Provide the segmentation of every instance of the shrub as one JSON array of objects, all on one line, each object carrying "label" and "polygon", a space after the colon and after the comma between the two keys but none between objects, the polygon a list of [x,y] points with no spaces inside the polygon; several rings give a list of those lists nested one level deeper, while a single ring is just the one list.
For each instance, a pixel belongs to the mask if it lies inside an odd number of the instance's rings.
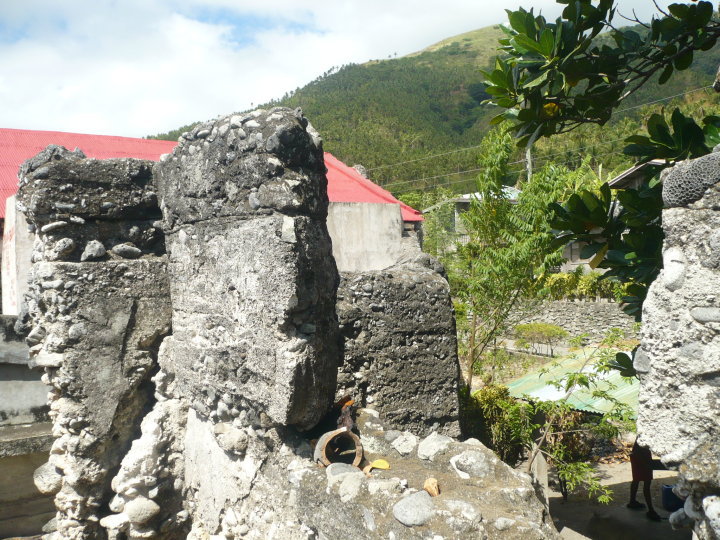
[{"label": "shrub", "polygon": [[461,394],[463,430],[466,435],[475,437],[497,453],[504,462],[515,465],[523,454],[531,437],[533,427],[532,420],[532,405],[511,397],[507,387],[499,385],[488,385],[470,395],[466,392]]},{"label": "shrub", "polygon": [[539,322],[534,322],[515,326],[515,332],[516,344],[522,348],[530,348],[534,354],[541,354],[540,345],[546,346],[549,351],[550,356],[554,356],[554,352],[553,347],[568,337],[568,332],[559,326],[551,324]]},{"label": "shrub", "polygon": [[587,300],[593,300],[599,298],[605,298],[620,302],[628,295],[628,289],[632,283],[622,283],[613,279],[605,278],[599,272],[593,271],[586,273],[579,266],[575,271],[550,274],[545,277],[543,285],[547,298],[553,300],[570,300],[574,299]]}]

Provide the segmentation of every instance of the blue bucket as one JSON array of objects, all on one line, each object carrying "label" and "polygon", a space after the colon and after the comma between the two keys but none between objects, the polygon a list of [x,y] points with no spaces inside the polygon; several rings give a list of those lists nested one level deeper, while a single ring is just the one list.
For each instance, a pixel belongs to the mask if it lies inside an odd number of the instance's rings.
[{"label": "blue bucket", "polygon": [[665,510],[669,512],[673,512],[683,508],[684,504],[684,500],[680,498],[672,491],[674,486],[675,485],[662,485],[662,505]]}]

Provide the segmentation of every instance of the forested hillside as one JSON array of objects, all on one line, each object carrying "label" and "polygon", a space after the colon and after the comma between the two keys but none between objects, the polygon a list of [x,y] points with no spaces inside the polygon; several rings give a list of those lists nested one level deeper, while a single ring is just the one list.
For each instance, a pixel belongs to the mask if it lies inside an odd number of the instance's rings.
[{"label": "forested hillside", "polygon": [[[494,61],[497,39],[503,34],[497,25],[452,37],[406,57],[374,61],[360,65],[347,65],[324,74],[308,85],[263,106],[281,105],[301,108],[323,137],[326,149],[350,165],[360,163],[367,168],[372,179],[399,193],[442,184],[457,192],[471,190],[477,171],[477,151],[476,147],[487,131],[490,119],[498,112],[493,106],[481,104],[485,98],[482,69],[490,67]],[[642,128],[642,119],[649,109],[641,105],[650,103],[653,110],[674,104],[666,98],[677,94],[676,103],[694,103],[696,107],[714,107],[718,100],[706,90],[684,93],[711,85],[720,60],[720,47],[697,55],[692,69],[677,74],[666,85],[649,84],[624,104],[626,111],[614,115],[611,125],[604,127],[588,126],[536,146],[536,166],[552,161],[575,167],[590,155],[590,166],[604,165],[604,170],[620,167],[628,163],[621,153],[623,145],[622,138]],[[174,139],[190,126],[154,137]],[[524,157],[518,152],[517,161]]]}]

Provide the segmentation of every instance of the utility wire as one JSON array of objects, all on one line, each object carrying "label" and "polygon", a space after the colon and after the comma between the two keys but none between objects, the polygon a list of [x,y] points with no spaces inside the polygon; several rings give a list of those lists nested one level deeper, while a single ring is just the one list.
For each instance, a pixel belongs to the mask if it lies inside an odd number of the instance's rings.
[{"label": "utility wire", "polygon": [[[451,173],[439,174],[435,176],[427,176],[423,178],[418,178],[411,180],[402,180],[399,182],[392,182],[381,187],[384,189],[414,182],[422,182],[426,180],[433,180],[437,178],[443,178],[447,176],[454,176],[460,174],[483,171],[483,167],[476,169],[468,169],[460,171],[456,171]],[[548,161],[550,158],[571,152],[575,152],[586,149],[613,143],[620,141],[624,141],[626,137],[621,138],[580,147],[572,148],[537,158],[537,162],[541,162]],[[508,162],[508,165],[515,165],[526,162],[522,158],[521,160]],[[605,156],[609,154],[614,154],[617,152],[607,152],[595,157]],[[519,172],[526,169],[518,169],[516,170],[507,172]]]},{"label": "utility wire", "polygon": [[[617,139],[595,143],[591,145],[587,145],[583,147],[570,148],[565,150],[537,158],[537,162],[543,162],[548,160],[552,157],[570,152],[574,152],[609,144],[625,140],[627,137],[622,137]],[[394,182],[381,186],[385,189],[399,185],[419,181],[435,179],[447,176],[480,171],[483,168],[478,168],[476,169],[471,169],[438,175],[436,176],[417,179]],[[518,164],[526,162],[525,160],[516,160],[518,161],[508,162],[508,165]]]},{"label": "utility wire", "polygon": [[644,106],[653,104],[668,100],[688,94],[707,89],[712,88],[712,86],[710,85],[705,86],[686,91],[675,95],[662,98],[656,100],[641,104],[616,111],[614,114],[620,113],[639,108]]},{"label": "utility wire", "polygon": [[476,145],[442,153],[400,162],[366,169],[368,172],[383,169],[400,165],[410,163],[427,160],[436,157],[440,157],[469,150],[478,148],[482,145]]},{"label": "utility wire", "polygon": [[[424,191],[432,189],[436,189],[440,187],[444,187],[457,184],[472,181],[469,179],[460,179],[462,180],[457,180],[440,185],[426,186],[418,188],[413,191]],[[429,177],[425,179],[431,179],[438,178],[460,174],[464,172],[475,172],[483,169],[473,169],[466,171],[461,171],[444,175],[440,175],[435,177]],[[506,171],[509,173],[517,173],[525,171],[524,167],[519,169],[512,170]],[[596,157],[600,157],[613,154],[618,154],[618,152],[605,152],[607,153],[600,154]],[[568,162],[562,164],[566,165]]]},{"label": "utility wire", "polygon": [[[414,159],[375,167],[366,169],[368,172],[397,166],[410,163],[421,161],[474,149],[478,148],[482,145],[476,145],[467,147]],[[620,113],[668,100],[688,94],[711,88],[711,84],[706,86],[700,87],[680,93],[630,107],[618,110],[614,114]],[[515,163],[519,163],[523,161],[513,162]],[[391,184],[387,184],[384,188]]]}]

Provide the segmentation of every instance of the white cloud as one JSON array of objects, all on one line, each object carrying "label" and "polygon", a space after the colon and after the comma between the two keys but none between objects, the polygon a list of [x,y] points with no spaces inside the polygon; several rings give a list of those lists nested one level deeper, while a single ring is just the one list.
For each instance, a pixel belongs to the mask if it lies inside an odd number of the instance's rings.
[{"label": "white cloud", "polygon": [[[0,126],[138,136],[169,130],[192,121],[207,119],[269,100],[305,84],[332,66],[413,52],[452,35],[506,20],[504,9],[530,4],[550,18],[558,15],[562,7],[551,0],[489,2],[485,0],[366,0],[362,2],[346,0],[270,0],[258,1],[218,0],[134,0],[112,1],[70,0],[60,3],[43,0],[0,3]],[[650,17],[651,7],[647,0],[620,0],[621,11],[629,13],[634,5],[642,18]]]}]

